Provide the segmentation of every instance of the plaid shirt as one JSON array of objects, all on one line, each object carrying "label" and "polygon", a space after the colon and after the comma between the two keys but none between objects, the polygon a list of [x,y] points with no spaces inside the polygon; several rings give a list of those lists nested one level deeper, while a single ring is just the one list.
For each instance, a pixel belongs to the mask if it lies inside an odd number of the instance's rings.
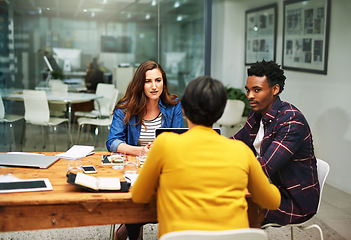
[{"label": "plaid shirt", "polygon": [[[261,156],[257,157],[261,165],[264,172],[279,189],[281,194],[281,204],[277,210],[268,210],[263,224],[273,222],[281,225],[285,225],[289,223],[297,223],[305,221],[315,214],[318,206],[319,194],[319,186],[317,174],[316,160],[313,147],[311,131],[307,122],[303,115],[297,108],[290,104],[282,101],[278,97],[274,104],[262,119],[264,126],[265,133],[261,144]],[[256,114],[251,111],[244,127],[236,134],[231,138],[243,141],[255,152],[253,145],[256,135],[258,131],[261,118],[261,114]]]}]

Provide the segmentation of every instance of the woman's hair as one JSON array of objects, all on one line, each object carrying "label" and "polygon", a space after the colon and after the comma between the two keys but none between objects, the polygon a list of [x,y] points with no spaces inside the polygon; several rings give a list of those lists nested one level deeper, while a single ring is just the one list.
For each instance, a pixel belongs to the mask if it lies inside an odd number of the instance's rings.
[{"label": "woman's hair", "polygon": [[254,76],[261,77],[266,76],[269,86],[272,87],[277,84],[279,85],[280,89],[278,94],[282,92],[284,90],[285,80],[286,78],[284,74],[284,70],[282,70],[278,64],[273,61],[268,61],[267,63],[264,59],[262,62],[257,62],[250,67],[247,71],[248,71],[248,76]]},{"label": "woman's hair", "polygon": [[195,124],[202,125],[210,127],[222,116],[227,100],[227,96],[225,88],[221,82],[208,76],[203,76],[195,79],[190,82],[187,86],[181,101],[185,116],[192,122]]},{"label": "woman's hair", "polygon": [[157,69],[161,71],[163,82],[163,90],[160,98],[163,104],[168,105],[176,105],[179,101],[176,95],[169,94],[166,74],[160,65],[154,61],[146,61],[139,66],[136,71],[133,77],[126,90],[125,94],[118,102],[114,110],[114,112],[116,108],[123,109],[125,113],[124,123],[126,124],[130,119],[133,115],[140,116],[136,124],[142,123],[142,119],[146,113],[146,109],[147,97],[144,92],[145,76],[146,72],[150,70]]}]

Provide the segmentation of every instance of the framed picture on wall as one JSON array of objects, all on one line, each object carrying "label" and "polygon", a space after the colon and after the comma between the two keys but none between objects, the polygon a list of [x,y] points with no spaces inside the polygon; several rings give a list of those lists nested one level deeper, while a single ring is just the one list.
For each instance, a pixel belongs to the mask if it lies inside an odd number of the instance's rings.
[{"label": "framed picture on wall", "polygon": [[253,9],[247,10],[245,16],[246,16],[245,23],[245,64],[250,65],[258,61],[262,61],[263,59],[267,61],[276,59],[276,46],[277,24],[277,3]]},{"label": "framed picture on wall", "polygon": [[284,16],[283,39],[282,66],[285,69],[322,74],[327,74],[328,50],[330,15],[330,0],[290,0],[288,1],[284,1]]}]

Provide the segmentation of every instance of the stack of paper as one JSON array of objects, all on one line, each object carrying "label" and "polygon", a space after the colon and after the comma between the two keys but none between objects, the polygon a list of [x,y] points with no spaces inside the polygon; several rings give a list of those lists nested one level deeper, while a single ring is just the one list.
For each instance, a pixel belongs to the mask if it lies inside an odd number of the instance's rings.
[{"label": "stack of paper", "polygon": [[66,159],[77,159],[85,157],[92,154],[94,149],[94,147],[92,146],[77,145],[73,145],[69,150],[64,153],[59,154],[55,155]]}]

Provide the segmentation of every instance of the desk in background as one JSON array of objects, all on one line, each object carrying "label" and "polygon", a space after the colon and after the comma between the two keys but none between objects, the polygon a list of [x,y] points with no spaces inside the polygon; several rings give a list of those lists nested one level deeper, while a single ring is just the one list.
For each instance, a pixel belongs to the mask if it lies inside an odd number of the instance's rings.
[{"label": "desk in background", "polygon": [[[100,193],[88,192],[82,189],[67,183],[66,173],[67,163],[67,159],[61,159],[47,169],[16,168],[10,167],[6,167],[0,168],[0,175],[7,174],[12,174],[17,177],[24,179],[43,178],[49,178],[53,187],[52,191],[0,194],[0,210],[1,214],[0,223],[0,231],[2,232],[74,227],[98,225],[104,225],[126,223],[134,223],[157,222],[156,203],[144,204],[138,204],[133,202],[130,193]],[[84,165],[94,165],[98,172],[93,176],[114,177],[120,177],[121,181],[124,181],[123,174],[123,170],[118,170],[112,169],[111,165],[101,165],[102,154],[109,154],[109,152],[96,152],[95,154],[81,159]],[[247,195],[248,207],[250,227],[260,227],[260,223],[263,219],[258,207]],[[43,153],[46,155],[54,155],[57,153]]]},{"label": "desk in background", "polygon": [[[67,84],[68,88],[68,92],[83,92],[87,91],[86,85],[85,84],[84,79],[66,79],[62,82],[65,84]],[[35,87],[35,90],[39,90],[50,91],[52,87],[48,86],[48,82],[44,81],[43,81],[39,83],[37,87]]]},{"label": "desk in background", "polygon": [[[68,126],[69,132],[71,132],[72,114],[72,105],[78,103],[82,103],[91,101],[102,97],[95,94],[89,93],[76,93],[70,92],[63,94],[58,94],[51,91],[46,91],[47,95],[48,102],[53,103],[55,103],[66,104],[68,117]],[[3,90],[2,92],[2,96],[4,99],[18,101],[23,101],[23,97],[22,90],[16,89],[18,90]]]}]

